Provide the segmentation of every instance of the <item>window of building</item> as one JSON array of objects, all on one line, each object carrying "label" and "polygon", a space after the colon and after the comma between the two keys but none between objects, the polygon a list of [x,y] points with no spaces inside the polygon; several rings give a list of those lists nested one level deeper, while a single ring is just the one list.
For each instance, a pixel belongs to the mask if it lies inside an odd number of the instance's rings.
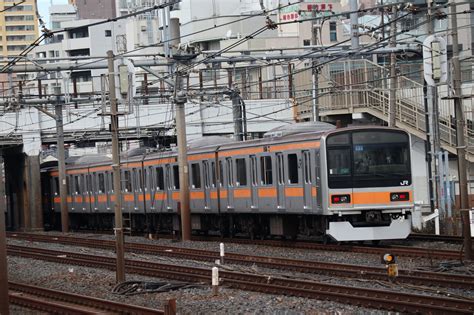
[{"label": "window of building", "polygon": [[272,185],[273,183],[272,168],[272,161],[271,156],[263,156],[260,158],[261,168],[261,181],[262,185]]},{"label": "window of building", "polygon": [[201,182],[200,165],[197,163],[193,163],[195,164],[191,164],[191,182],[192,188],[201,188]]},{"label": "window of building", "polygon": [[333,42],[337,41],[337,26],[336,22],[331,22],[329,23],[330,35],[330,41]]},{"label": "window of building", "polygon": [[288,154],[288,179],[290,184],[297,184],[299,183],[298,164],[298,159],[297,154]]},{"label": "window of building", "polygon": [[8,51],[22,51],[28,46],[24,45],[8,45],[7,48]]},{"label": "window of building", "polygon": [[155,172],[156,178],[156,189],[159,190],[163,190],[164,188],[164,177],[163,168],[161,167],[157,167]]},{"label": "window of building", "polygon": [[112,31],[110,30],[105,30],[105,37],[111,37],[112,35]]},{"label": "window of building", "polygon": [[237,185],[240,186],[247,186],[247,179],[246,164],[246,160],[243,158],[239,158],[235,160],[236,162],[236,175]]},{"label": "window of building", "polygon": [[304,40],[303,41],[303,46],[310,46],[311,44],[311,40],[310,39],[306,39]]},{"label": "window of building", "polygon": [[176,189],[180,189],[179,176],[179,169],[178,165],[173,165],[173,174],[174,188]]}]

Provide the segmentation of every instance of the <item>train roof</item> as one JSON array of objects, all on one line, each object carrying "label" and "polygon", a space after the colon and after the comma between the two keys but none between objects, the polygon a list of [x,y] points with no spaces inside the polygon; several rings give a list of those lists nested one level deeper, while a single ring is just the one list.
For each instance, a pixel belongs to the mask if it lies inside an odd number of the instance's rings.
[{"label": "train roof", "polygon": [[[361,130],[369,128],[374,129],[389,130],[389,129],[401,131],[403,130],[380,126],[361,126],[337,129],[334,125],[322,122],[307,122],[287,125],[276,128],[264,134],[264,138],[256,139],[243,142],[236,141],[231,138],[222,136],[211,136],[189,141],[188,146],[190,155],[202,153],[222,152],[222,151],[278,144],[292,143],[302,141],[311,141],[318,140],[324,135],[351,130]],[[167,158],[176,158],[177,149],[175,148],[159,151],[153,151],[149,148],[144,147],[131,150],[121,154],[121,163],[127,163],[145,160],[153,160]],[[71,157],[67,159],[68,168],[81,168],[102,165],[111,163],[111,157],[106,155],[97,154],[95,155],[87,155],[79,157]]]}]

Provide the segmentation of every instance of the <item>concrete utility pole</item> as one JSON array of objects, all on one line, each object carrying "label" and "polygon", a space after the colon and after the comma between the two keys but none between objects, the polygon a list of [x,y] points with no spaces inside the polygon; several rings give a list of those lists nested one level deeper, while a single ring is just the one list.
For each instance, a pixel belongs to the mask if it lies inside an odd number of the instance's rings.
[{"label": "concrete utility pole", "polygon": [[[316,68],[316,63],[313,57],[312,60],[312,86],[313,84],[312,93],[312,121],[319,121],[318,95],[319,84],[318,71]],[[314,48],[317,44],[317,34],[318,36],[316,20],[314,19],[312,21],[312,44]],[[316,18],[317,16],[316,6],[312,6],[312,18]]]},{"label": "concrete utility pole", "polygon": [[[431,189],[433,193],[433,201],[433,205],[441,211],[441,219],[443,220],[445,216],[445,212],[440,201],[440,190],[441,186],[439,173],[438,154],[441,150],[439,130],[439,111],[437,86],[428,85],[427,87],[428,115],[429,132],[430,158],[431,167],[430,168],[431,173],[430,175]],[[433,0],[428,0],[428,20],[429,22],[427,26],[429,35],[434,35],[433,12],[432,8],[433,4]]]},{"label": "concrete utility pole", "polygon": [[116,282],[120,283],[125,281],[124,241],[122,214],[121,174],[120,167],[120,156],[118,130],[119,130],[118,110],[115,87],[115,78],[114,55],[112,50],[107,51],[108,61],[109,91],[109,95],[111,114],[112,152],[112,156],[113,162],[112,166],[113,172],[113,184],[115,200],[114,206],[115,222],[115,226],[114,230],[116,238],[116,253],[117,257],[116,262]]},{"label": "concrete utility pole", "polygon": [[186,93],[181,89],[183,88],[182,79],[180,74],[177,70],[176,74],[175,93],[176,117],[176,122],[178,154],[179,175],[180,187],[180,209],[182,233],[182,240],[186,241],[191,239],[191,225],[189,199],[189,175],[187,153],[186,126],[185,119],[185,104],[187,100]]},{"label": "concrete utility pole", "polygon": [[234,87],[232,91],[231,92],[232,106],[233,110],[234,130],[234,139],[237,141],[243,141],[243,122],[242,107],[239,94],[240,92],[238,88]]},{"label": "concrete utility pole", "polygon": [[351,50],[355,50],[359,49],[359,35],[358,28],[359,30],[358,19],[358,13],[353,11],[358,11],[358,0],[350,0],[350,9],[353,13],[350,14],[351,32]]},{"label": "concrete utility pole", "polygon": [[[390,54],[390,82],[389,115],[389,127],[396,127],[396,105],[397,107],[396,100],[397,85],[396,68],[396,55],[394,52]],[[392,47],[396,47],[396,25],[397,7],[393,5],[392,10],[392,22],[390,26],[390,36],[391,34],[390,45]]]},{"label": "concrete utility pole", "polygon": [[59,95],[56,95],[55,114],[56,125],[57,135],[57,148],[58,166],[59,188],[60,202],[61,222],[62,232],[66,234],[69,230],[68,208],[67,203],[67,190],[66,169],[65,158],[64,141],[63,118],[63,106],[59,100]]},{"label": "concrete utility pole", "polygon": [[6,245],[5,222],[6,203],[5,196],[4,167],[3,161],[3,157],[4,156],[0,155],[0,314],[5,315],[9,315],[8,277],[7,254]]},{"label": "concrete utility pole", "polygon": [[453,0],[450,2],[451,6],[451,22],[452,40],[453,54],[452,59],[453,75],[454,100],[456,123],[457,155],[458,159],[458,172],[459,180],[460,202],[460,206],[463,230],[464,244],[464,258],[468,260],[473,260],[472,249],[472,242],[470,234],[470,226],[468,209],[469,205],[467,183],[466,145],[464,136],[465,122],[464,118],[462,97],[461,74],[459,55],[458,28],[456,2]]}]

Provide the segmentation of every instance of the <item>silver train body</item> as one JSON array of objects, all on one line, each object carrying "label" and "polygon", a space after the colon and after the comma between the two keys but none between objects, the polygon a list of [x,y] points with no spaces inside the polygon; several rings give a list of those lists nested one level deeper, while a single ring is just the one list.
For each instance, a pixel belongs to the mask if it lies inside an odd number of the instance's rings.
[{"label": "silver train body", "polygon": [[[190,186],[189,191],[192,230],[204,233],[212,231],[227,234],[245,233],[253,237],[279,236],[294,237],[298,234],[331,237],[338,241],[351,241],[397,239],[406,238],[411,231],[411,212],[413,208],[413,187],[410,156],[410,138],[406,132],[385,127],[335,128],[330,125],[322,124],[299,124],[295,127],[272,131],[262,139],[240,142],[235,142],[226,138],[212,137],[189,144],[188,161]],[[123,156],[121,160],[121,177],[123,197],[123,213],[131,216],[133,229],[172,230],[178,232],[180,228],[179,177],[176,151]],[[111,162],[109,158],[85,156],[67,164],[68,194],[68,206],[72,227],[112,228],[114,200]],[[46,214],[57,218],[60,209],[57,170],[54,166],[44,169],[48,195]]]}]

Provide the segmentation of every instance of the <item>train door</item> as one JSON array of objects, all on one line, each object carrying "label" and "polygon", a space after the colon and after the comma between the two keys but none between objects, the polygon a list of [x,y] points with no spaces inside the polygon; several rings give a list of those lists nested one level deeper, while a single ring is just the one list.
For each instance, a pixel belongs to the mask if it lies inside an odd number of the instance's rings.
[{"label": "train door", "polygon": [[84,174],[85,178],[85,199],[84,197],[85,205],[85,209],[91,211],[93,210],[93,189],[94,191],[93,182],[93,178],[91,173]]},{"label": "train door", "polygon": [[285,209],[286,205],[285,198],[285,186],[284,165],[284,157],[282,153],[276,153],[276,158],[277,186],[277,208],[280,209]]},{"label": "train door", "polygon": [[211,209],[211,177],[210,173],[209,162],[205,160],[204,162],[203,160],[203,167],[204,187],[204,209],[209,210],[207,209]]},{"label": "train door", "polygon": [[107,201],[108,201],[107,194],[106,180],[104,179],[106,178],[105,173],[98,173],[97,175],[98,191],[96,203],[99,210],[101,211],[105,211],[108,206]]},{"label": "train door", "polygon": [[98,183],[98,173],[94,172],[95,173],[90,173],[91,178],[92,182],[91,187],[91,207],[92,211],[96,211],[95,212],[99,210],[99,205],[98,201],[99,197],[99,191],[100,189]]},{"label": "train door", "polygon": [[233,167],[232,158],[226,158],[227,186],[227,208],[230,209],[234,209],[234,176],[233,178],[234,172]]},{"label": "train door", "polygon": [[312,168],[311,167],[311,158],[310,151],[303,151],[302,154],[302,160],[303,182],[303,208],[306,209],[312,209],[313,205],[312,198],[312,191],[313,185],[311,173]]},{"label": "train door", "polygon": [[251,154],[250,159],[250,164],[251,184],[251,209],[258,209],[258,174],[257,157]]}]

